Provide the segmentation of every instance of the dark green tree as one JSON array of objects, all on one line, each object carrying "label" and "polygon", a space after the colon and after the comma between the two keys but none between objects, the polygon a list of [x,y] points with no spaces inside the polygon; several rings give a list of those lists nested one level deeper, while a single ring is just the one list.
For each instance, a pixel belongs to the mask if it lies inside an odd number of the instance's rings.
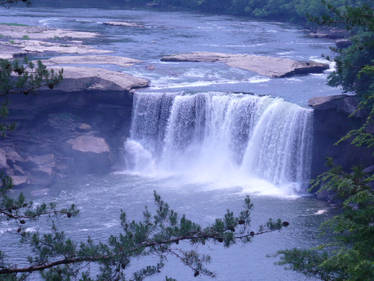
[{"label": "dark green tree", "polygon": [[[320,192],[327,191],[335,195],[336,202],[341,206],[341,212],[321,225],[322,233],[329,237],[329,242],[313,249],[302,250],[298,249],[280,251],[280,264],[288,265],[290,269],[301,272],[309,276],[316,276],[323,280],[353,280],[357,281],[374,280],[374,172],[369,170],[365,173],[361,168],[353,167],[349,173],[338,166],[334,166],[331,158],[328,162],[331,169],[321,175],[313,182],[312,189],[320,188]],[[347,6],[343,9],[339,9],[325,2],[330,12],[334,16],[326,15],[318,20],[323,24],[345,26],[352,35],[350,47],[342,50],[338,50],[335,59],[338,68],[329,78],[329,84],[342,87],[345,92],[354,92],[362,100],[357,108],[367,114],[367,118],[359,129],[351,131],[338,142],[351,141],[354,145],[366,147],[369,153],[374,144],[374,136],[370,129],[374,124],[374,20],[373,3],[360,6]]]}]

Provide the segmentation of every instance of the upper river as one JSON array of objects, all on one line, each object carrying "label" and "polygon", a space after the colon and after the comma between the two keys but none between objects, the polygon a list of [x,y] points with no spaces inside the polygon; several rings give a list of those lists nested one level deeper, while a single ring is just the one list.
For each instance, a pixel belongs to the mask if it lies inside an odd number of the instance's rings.
[{"label": "upper river", "polygon": [[[82,212],[76,219],[58,222],[75,239],[84,239],[89,235],[99,241],[120,230],[119,218],[120,210],[124,209],[130,218],[140,218],[145,205],[152,206],[154,189],[174,208],[202,224],[213,222],[215,217],[223,215],[227,208],[238,212],[246,195],[251,195],[254,204],[253,221],[254,229],[271,217],[286,220],[291,223],[287,229],[257,237],[252,243],[225,249],[220,245],[210,244],[199,250],[212,255],[212,262],[209,268],[215,272],[219,281],[288,281],[313,280],[274,264],[278,260],[272,256],[279,250],[296,247],[309,247],[320,243],[318,226],[332,211],[326,203],[318,201],[305,193],[305,184],[308,180],[310,144],[312,140],[310,118],[311,110],[306,109],[308,98],[337,94],[340,90],[326,85],[327,74],[333,70],[333,64],[325,73],[285,78],[268,78],[252,72],[229,67],[220,63],[177,63],[160,61],[161,56],[198,51],[268,55],[303,60],[324,61],[320,54],[331,55],[332,40],[310,38],[302,28],[286,23],[255,21],[238,17],[195,14],[184,12],[159,12],[142,10],[64,9],[42,8],[17,8],[9,10],[0,9],[0,22],[42,26],[100,33],[97,38],[84,40],[84,43],[99,49],[109,50],[115,55],[138,59],[143,62],[127,68],[110,65],[95,66],[124,72],[149,79],[152,83],[149,88],[137,91],[134,102],[131,138],[125,145],[139,169],[129,171],[124,168],[104,177],[92,176],[72,177],[44,189],[33,187],[22,191],[35,202],[54,201],[61,207],[75,202]],[[210,280],[203,276],[195,278],[190,270],[171,258],[164,272],[150,280],[164,280],[165,275],[182,280]],[[22,262],[23,249],[16,249],[15,225],[2,222],[0,226],[0,243]],[[111,26],[102,24],[109,21],[123,21],[136,23],[138,27]],[[42,223],[28,230],[46,231],[46,226]],[[153,120],[165,111],[165,120],[156,124]],[[251,92],[261,97],[231,94]],[[198,105],[205,110],[191,113]],[[134,267],[143,264],[143,260],[134,261]],[[193,119],[187,126],[182,126],[184,121]],[[179,95],[183,91],[195,95]],[[38,58],[53,56],[49,53]],[[156,128],[158,132],[148,133]],[[155,140],[154,135],[161,139]]]}]

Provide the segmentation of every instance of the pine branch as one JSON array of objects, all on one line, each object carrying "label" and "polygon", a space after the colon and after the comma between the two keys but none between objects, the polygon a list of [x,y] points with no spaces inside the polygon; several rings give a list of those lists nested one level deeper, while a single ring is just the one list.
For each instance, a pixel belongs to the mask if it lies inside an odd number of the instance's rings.
[{"label": "pine branch", "polygon": [[[80,257],[79,256],[61,259],[53,262],[21,268],[13,267],[15,268],[6,268],[0,269],[0,275],[8,274],[21,273],[28,273],[42,271],[46,269],[53,268],[61,265],[78,264],[84,262],[93,262],[113,260],[117,257],[114,255],[104,255],[102,256]],[[214,233],[212,234],[200,232],[202,233],[193,233],[172,239],[163,241],[151,241],[139,244],[134,248],[123,255],[130,255],[134,252],[148,248],[160,246],[164,245],[177,244],[181,241],[190,241],[204,239],[211,239],[215,241],[221,242],[222,236],[218,233]],[[251,238],[255,236],[261,235],[279,230],[280,229],[270,229],[268,230],[255,232],[251,232],[245,235],[240,235],[233,237],[238,240]],[[193,267],[190,268],[194,269]]]}]

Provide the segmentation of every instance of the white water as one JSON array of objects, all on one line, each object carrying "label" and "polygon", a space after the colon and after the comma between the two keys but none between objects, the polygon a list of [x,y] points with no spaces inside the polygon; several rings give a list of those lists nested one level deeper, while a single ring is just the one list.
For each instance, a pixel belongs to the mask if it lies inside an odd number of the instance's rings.
[{"label": "white water", "polygon": [[134,97],[133,117],[130,137],[125,144],[125,157],[128,170],[151,176],[180,175],[192,182],[211,182],[218,188],[224,186],[240,186],[247,192],[252,192],[268,195],[291,195],[300,190],[309,178],[312,135],[312,111],[278,98],[262,97],[245,94],[227,94],[213,93],[185,94],[137,93]]}]

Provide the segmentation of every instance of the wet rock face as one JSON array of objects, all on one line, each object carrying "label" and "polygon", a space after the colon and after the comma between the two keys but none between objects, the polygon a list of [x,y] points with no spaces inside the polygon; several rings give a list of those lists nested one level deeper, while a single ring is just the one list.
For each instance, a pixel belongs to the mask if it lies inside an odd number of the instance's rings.
[{"label": "wet rock face", "polygon": [[314,110],[313,139],[312,178],[327,170],[325,164],[327,156],[333,158],[335,164],[340,165],[345,169],[348,170],[353,166],[367,167],[373,164],[373,155],[365,148],[361,148],[350,144],[349,140],[336,145],[335,144],[351,130],[359,128],[365,119],[366,113],[362,111],[358,111],[351,118],[350,115],[354,113],[359,102],[358,98],[354,96],[344,95],[336,95],[338,96],[321,97],[317,97],[310,100],[309,104]]},{"label": "wet rock face", "polygon": [[318,63],[310,61],[308,62],[296,61],[291,59],[275,57],[243,54],[229,54],[206,52],[197,52],[193,53],[165,56],[160,61],[177,62],[221,62],[226,64],[231,67],[243,69],[255,72],[261,75],[276,78],[287,77],[311,73],[320,73],[329,68],[327,64]]},{"label": "wet rock face", "polygon": [[31,96],[13,95],[10,100],[10,113],[11,121],[17,122],[17,129],[9,133],[7,138],[3,139],[0,145],[0,170],[6,170],[8,175],[12,176],[15,185],[31,184],[43,188],[56,181],[67,176],[81,175],[85,173],[105,173],[110,172],[114,165],[121,163],[122,159],[122,149],[123,143],[128,134],[131,120],[132,100],[133,96],[130,92],[122,91],[110,91],[88,90],[80,92],[69,92],[49,91],[45,90]]},{"label": "wet rock face", "polygon": [[71,145],[71,151],[67,152],[72,158],[74,166],[79,166],[81,172],[87,173],[104,173],[110,171],[111,166],[113,162],[111,158],[111,151],[109,146],[104,138],[91,135],[82,135],[68,140],[67,143]]},{"label": "wet rock face", "polygon": [[109,147],[104,138],[88,135],[83,135],[77,137],[73,139],[68,140],[67,143],[71,144],[73,150],[81,152],[86,152],[99,154],[104,153],[109,153],[110,151]]}]

